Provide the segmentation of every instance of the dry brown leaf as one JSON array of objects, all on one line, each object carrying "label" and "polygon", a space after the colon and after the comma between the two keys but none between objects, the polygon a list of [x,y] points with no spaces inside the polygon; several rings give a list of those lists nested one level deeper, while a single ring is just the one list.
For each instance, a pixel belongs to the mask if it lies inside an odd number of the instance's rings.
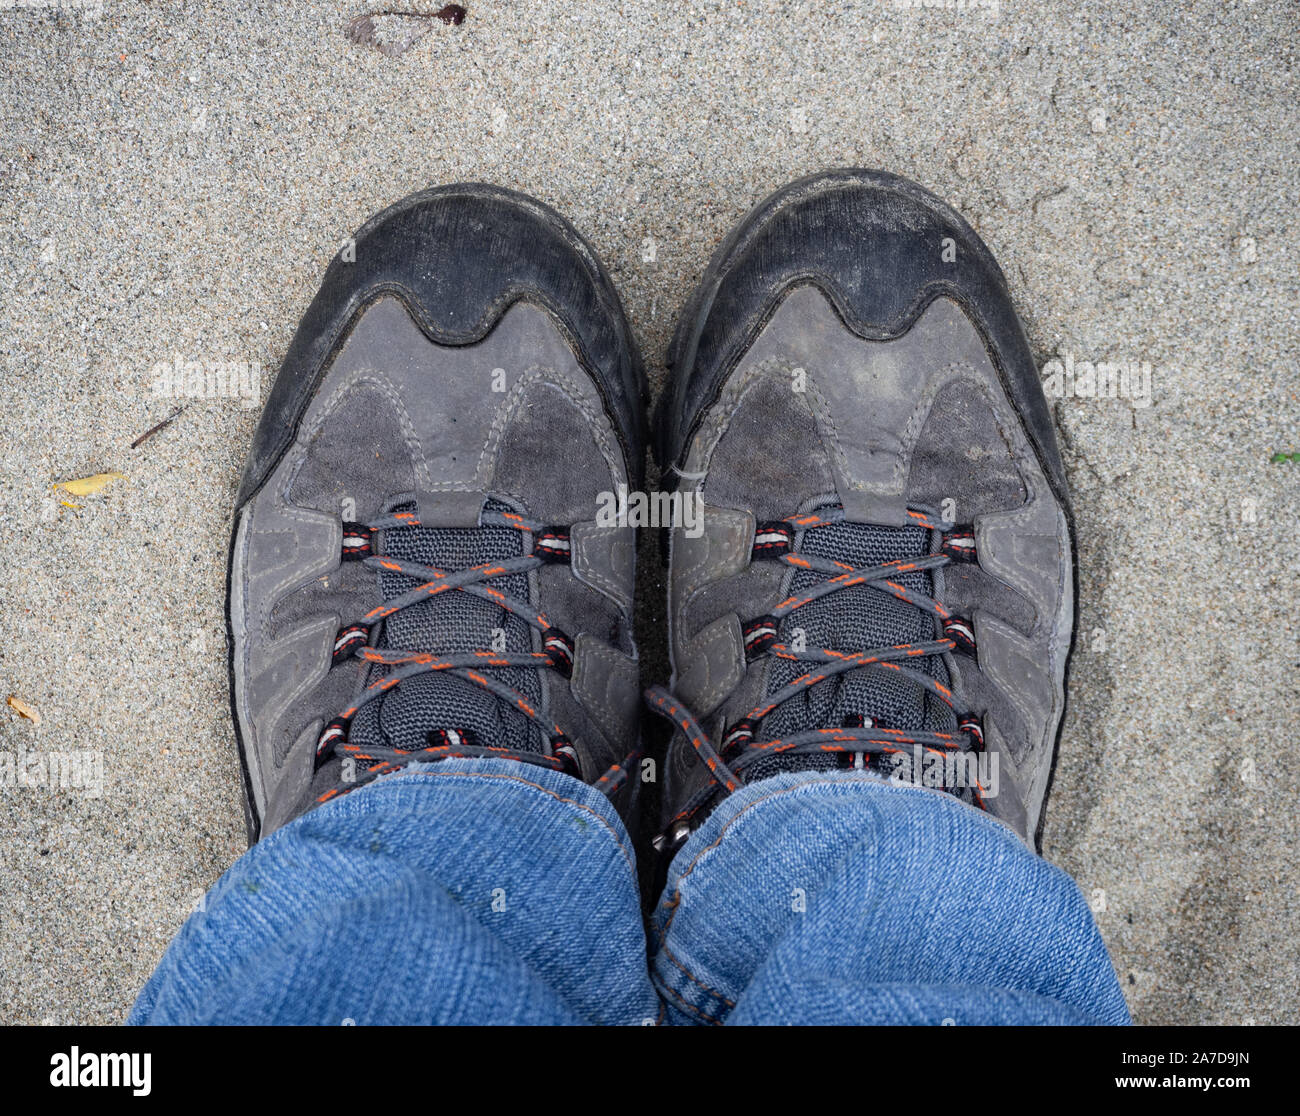
[{"label": "dry brown leaf", "polygon": [[19,714],[37,726],[41,724],[41,715],[37,709],[16,696],[10,695],[7,700],[7,704]]},{"label": "dry brown leaf", "polygon": [[112,481],[119,479],[125,479],[125,474],[118,472],[105,472],[86,477],[64,482],[56,482],[53,487],[66,491],[72,495],[82,497],[91,495],[99,491]]}]

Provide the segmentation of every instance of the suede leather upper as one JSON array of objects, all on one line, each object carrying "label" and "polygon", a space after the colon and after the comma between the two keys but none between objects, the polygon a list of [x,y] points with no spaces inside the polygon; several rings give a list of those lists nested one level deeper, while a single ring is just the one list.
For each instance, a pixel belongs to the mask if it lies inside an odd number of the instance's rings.
[{"label": "suede leather upper", "polygon": [[[604,273],[568,246],[569,274],[559,241],[580,243],[570,229],[562,239],[544,208],[503,192],[458,188],[417,196],[358,236],[358,263],[372,252],[398,252],[353,273],[332,273],[299,330],[257,435],[235,521],[228,610],[231,641],[232,699],[245,768],[251,837],[268,832],[300,813],[313,800],[315,744],[323,726],[355,697],[363,676],[359,663],[330,661],[335,635],[380,600],[373,571],[341,560],[342,522],[376,519],[404,501],[414,503],[424,527],[474,528],[489,497],[543,523],[572,526],[572,565],[538,568],[527,577],[532,602],[576,641],[572,678],[545,676],[543,702],[549,715],[578,741],[583,777],[592,780],[633,748],[637,736],[638,674],[631,632],[634,545],[630,528],[597,528],[597,495],[637,481],[640,390],[626,328],[612,291],[593,287]],[[547,284],[506,250],[513,241],[525,255],[550,247],[549,272],[568,279]],[[338,334],[317,308],[327,294],[329,303],[354,309]],[[460,238],[461,259],[428,230],[473,230],[475,241]],[[585,348],[574,326],[612,301],[613,313],[580,327],[596,348]],[[619,405],[607,388],[631,376],[633,391]],[[497,292],[479,308],[468,308],[466,290]],[[466,644],[488,646],[489,632],[467,633]],[[615,353],[593,372],[589,352]],[[412,227],[429,233],[413,244],[401,239]]]},{"label": "suede leather upper", "polygon": [[[901,526],[910,507],[950,507],[958,523],[974,524],[979,564],[951,566],[936,574],[936,597],[974,622],[977,654],[944,656],[953,687],[984,721],[987,748],[998,750],[1002,779],[989,809],[1032,842],[1039,831],[1065,697],[1065,674],[1074,627],[1073,552],[1062,474],[1038,378],[995,263],[966,224],[915,185],[873,172],[837,172],[790,188],[757,208],[722,248],[678,332],[676,377],[664,417],[666,446],[683,437],[673,460],[683,488],[700,488],[705,504],[703,537],[693,540],[674,530],[669,591],[675,690],[716,741],[768,692],[770,660],[746,664],[741,624],[766,613],[790,592],[791,570],[750,559],[755,525],[836,502],[854,522]],[[709,776],[679,733],[668,767],[667,816],[708,783]],[[965,265],[942,272],[943,243],[951,237]]]}]

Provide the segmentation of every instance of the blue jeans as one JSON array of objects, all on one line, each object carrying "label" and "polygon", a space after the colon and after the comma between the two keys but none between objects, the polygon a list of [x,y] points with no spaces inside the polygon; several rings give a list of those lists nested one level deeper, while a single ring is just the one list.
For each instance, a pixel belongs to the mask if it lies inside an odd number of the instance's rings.
[{"label": "blue jeans", "polygon": [[176,937],[133,1008],[129,1022],[143,1024],[357,1023],[616,1024],[1126,1023],[1128,1012],[1102,941],[1079,889],[1066,874],[1033,854],[1002,824],[946,795],[857,773],[783,775],[756,783],[728,797],[675,856],[646,946],[631,841],[605,796],[565,775],[504,760],[448,760],[380,780],[318,808],[259,842],[222,877]]}]

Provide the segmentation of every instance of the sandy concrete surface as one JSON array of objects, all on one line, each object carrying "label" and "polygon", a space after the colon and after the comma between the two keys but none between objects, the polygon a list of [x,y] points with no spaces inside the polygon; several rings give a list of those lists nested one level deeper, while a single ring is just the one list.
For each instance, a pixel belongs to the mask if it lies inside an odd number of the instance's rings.
[{"label": "sandy concrete surface", "polygon": [[[239,397],[239,364],[273,374],[331,256],[372,211],[427,185],[480,178],[528,191],[564,211],[594,243],[618,282],[657,389],[674,315],[717,242],[750,205],[795,176],[834,165],[869,165],[911,176],[961,207],[1003,263],[1040,362],[1149,364],[1150,394],[1131,376],[1126,399],[1069,393],[1055,404],[1077,504],[1082,578],[1081,640],[1046,849],[1088,892],[1139,1022],[1296,1022],[1300,990],[1297,725],[1300,610],[1296,595],[1300,460],[1272,463],[1275,453],[1299,451],[1297,8],[1288,0],[1204,0],[1183,4],[1002,0],[996,11],[863,0],[516,4],[477,0],[460,27],[437,24],[399,58],[347,38],[361,4],[104,2],[100,13],[0,5],[0,463],[0,697],[16,695],[40,711],[39,727],[0,705],[0,751],[12,757],[0,796],[0,1021],[118,1022],[193,903],[245,845],[226,689],[222,608],[228,514],[257,411]],[[236,366],[224,397],[194,400],[175,422],[133,451],[130,443],[179,405],[154,391],[159,364],[179,359]],[[112,470],[127,474],[93,496],[51,493],[51,482]],[[13,773],[50,771],[82,786],[27,786]],[[652,601],[642,611],[651,663],[662,653]]]}]

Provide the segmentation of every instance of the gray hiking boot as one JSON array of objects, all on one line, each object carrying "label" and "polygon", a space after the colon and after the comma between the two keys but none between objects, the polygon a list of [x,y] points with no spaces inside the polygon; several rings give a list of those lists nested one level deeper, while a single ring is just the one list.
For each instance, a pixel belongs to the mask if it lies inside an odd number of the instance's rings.
[{"label": "gray hiking boot", "polygon": [[632,806],[626,759],[638,750],[638,669],[632,638],[634,543],[631,529],[596,525],[600,494],[641,485],[645,385],[616,293],[589,245],[554,211],[519,194],[476,184],[415,194],[375,217],[355,237],[355,260],[334,260],[292,343],[255,435],[238,494],[229,569],[228,615],[232,703],[243,768],[250,842],[333,796],[416,761],[458,756],[503,756],[564,771],[606,790],[624,812]]},{"label": "gray hiking boot", "polygon": [[704,532],[672,531],[669,590],[673,691],[652,690],[650,702],[677,723],[665,774],[665,830],[656,845],[671,854],[729,789],[787,771],[862,769],[948,791],[1010,824],[1027,840],[1038,842],[1063,712],[1074,612],[1073,546],[1065,480],[1046,400],[1001,272],[985,245],[957,213],[918,185],[885,173],[846,169],[799,181],[760,204],[722,244],[678,325],[673,351],[673,381],[660,413],[660,461],[679,486],[702,494]]}]

